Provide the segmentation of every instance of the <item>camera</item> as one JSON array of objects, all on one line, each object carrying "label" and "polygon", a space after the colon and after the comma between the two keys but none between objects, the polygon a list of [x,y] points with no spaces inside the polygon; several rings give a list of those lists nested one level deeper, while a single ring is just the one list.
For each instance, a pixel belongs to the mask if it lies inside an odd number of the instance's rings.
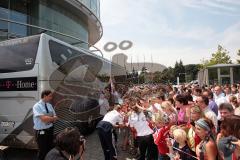
[{"label": "camera", "polygon": [[227,136],[229,137],[224,137],[220,139],[218,143],[218,147],[219,151],[221,151],[224,155],[224,157],[227,157],[231,155],[234,151],[236,147],[236,145],[231,143],[232,141],[236,141],[237,139],[236,137],[232,136]]}]

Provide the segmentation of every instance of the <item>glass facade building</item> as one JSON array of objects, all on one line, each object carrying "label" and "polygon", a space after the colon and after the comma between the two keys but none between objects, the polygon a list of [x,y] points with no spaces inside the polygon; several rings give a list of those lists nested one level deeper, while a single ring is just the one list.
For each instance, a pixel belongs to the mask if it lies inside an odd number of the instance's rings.
[{"label": "glass facade building", "polygon": [[43,33],[43,32],[62,40],[76,46],[86,48],[90,47],[90,45],[94,45],[102,36],[102,26],[100,20],[100,0],[0,0],[0,40],[13,39],[11,38],[23,37]]},{"label": "glass facade building", "polygon": [[211,85],[218,84],[222,85],[229,84],[237,83],[236,84],[240,83],[240,65],[238,64],[219,64],[217,65],[211,66],[206,69],[207,77],[207,83],[205,84]]}]

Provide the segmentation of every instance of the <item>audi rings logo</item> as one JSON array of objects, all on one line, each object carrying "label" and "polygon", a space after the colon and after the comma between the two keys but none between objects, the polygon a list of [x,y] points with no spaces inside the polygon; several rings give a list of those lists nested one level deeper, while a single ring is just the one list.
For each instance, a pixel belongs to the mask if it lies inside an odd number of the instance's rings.
[{"label": "audi rings logo", "polygon": [[120,48],[118,49],[125,50],[130,49],[132,47],[133,43],[131,41],[127,40],[124,40],[120,42],[119,45],[116,44],[118,43],[112,42],[108,42],[104,45],[104,49],[106,52],[110,52],[114,51],[117,47],[117,46]]}]

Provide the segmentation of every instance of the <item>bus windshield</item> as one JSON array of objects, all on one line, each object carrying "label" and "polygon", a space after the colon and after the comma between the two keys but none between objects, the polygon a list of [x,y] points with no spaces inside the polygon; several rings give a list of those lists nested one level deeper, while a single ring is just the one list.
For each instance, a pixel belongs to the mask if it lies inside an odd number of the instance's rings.
[{"label": "bus windshield", "polygon": [[39,36],[31,37],[29,39],[19,40],[15,40],[7,41],[3,43],[0,43],[0,73],[4,73],[15,72],[24,71],[32,69],[34,66],[35,60],[36,58],[39,41]]},{"label": "bus windshield", "polygon": [[52,40],[50,40],[49,43],[49,47],[52,60],[54,63],[60,66],[61,65],[71,58],[75,56],[78,56],[84,54],[80,52],[64,45],[59,43]]}]

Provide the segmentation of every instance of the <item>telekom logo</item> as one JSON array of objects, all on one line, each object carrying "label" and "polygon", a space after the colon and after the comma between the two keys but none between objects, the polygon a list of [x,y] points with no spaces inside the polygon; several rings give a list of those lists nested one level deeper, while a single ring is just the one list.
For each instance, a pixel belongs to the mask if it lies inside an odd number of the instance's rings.
[{"label": "telekom logo", "polygon": [[6,81],[6,88],[10,88],[12,86],[12,82],[10,81]]}]

